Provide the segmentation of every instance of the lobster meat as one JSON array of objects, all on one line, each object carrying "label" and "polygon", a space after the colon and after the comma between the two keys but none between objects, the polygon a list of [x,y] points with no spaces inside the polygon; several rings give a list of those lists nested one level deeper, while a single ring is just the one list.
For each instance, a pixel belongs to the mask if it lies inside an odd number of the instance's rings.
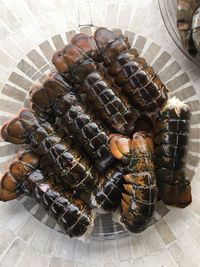
[{"label": "lobster meat", "polygon": [[32,149],[37,153],[40,154],[45,165],[52,169],[54,173],[62,182],[66,189],[70,187],[78,190],[89,191],[93,186],[96,181],[97,177],[94,169],[87,158],[73,143],[70,138],[66,138],[66,134],[63,130],[57,131],[48,123],[40,124],[30,110],[26,109],[22,109],[16,117],[7,122],[5,122],[1,130],[1,134],[3,139],[14,144],[31,144]]},{"label": "lobster meat", "polygon": [[121,221],[129,231],[137,233],[143,231],[147,226],[153,215],[155,209],[155,205],[157,198],[157,191],[156,180],[154,170],[154,164],[153,160],[154,150],[153,141],[151,135],[145,132],[138,132],[133,135],[132,139],[123,136],[117,135],[111,135],[109,143],[110,143],[110,148],[112,153],[117,159],[122,161],[125,166],[124,183],[124,188],[125,192],[122,193],[121,206],[122,212],[121,217]]},{"label": "lobster meat", "polygon": [[164,203],[168,205],[172,205],[183,208],[190,204],[192,200],[191,191],[190,181],[186,177],[185,171],[186,159],[189,138],[189,134],[190,118],[191,114],[188,105],[185,104],[175,97],[169,100],[166,104],[162,109],[159,117],[155,127],[155,156],[156,169],[157,181],[159,192]]},{"label": "lobster meat", "polygon": [[94,214],[89,206],[81,200],[75,197],[72,192],[63,190],[59,183],[57,185],[52,177],[47,179],[40,167],[40,157],[31,150],[23,150],[11,164],[8,170],[3,176],[0,182],[0,201],[8,201],[18,197],[17,196],[24,193],[34,198],[45,207],[49,215],[50,215],[62,226],[65,231],[65,233],[71,237],[80,237],[88,231],[89,232],[94,220]]},{"label": "lobster meat", "polygon": [[200,1],[198,0],[177,0],[177,25],[183,45],[188,52],[193,56],[194,56],[198,53],[199,45],[197,45],[199,41],[198,34],[199,36],[198,31],[199,31],[198,26],[199,22],[198,21],[199,14],[198,10],[195,14],[195,12],[200,6]]},{"label": "lobster meat", "polygon": [[95,165],[99,170],[103,171],[110,165],[114,162],[114,158],[111,154],[108,147],[108,141],[107,130],[105,133],[105,128],[103,124],[99,122],[96,123],[93,119],[94,115],[88,112],[88,110],[80,103],[80,99],[75,93],[71,86],[63,80],[62,76],[56,73],[51,73],[48,78],[44,81],[43,85],[33,86],[30,93],[31,108],[36,116],[40,119],[45,118],[56,116],[61,118],[61,124],[63,128],[70,132],[75,140],[76,141],[78,140],[88,155]]}]

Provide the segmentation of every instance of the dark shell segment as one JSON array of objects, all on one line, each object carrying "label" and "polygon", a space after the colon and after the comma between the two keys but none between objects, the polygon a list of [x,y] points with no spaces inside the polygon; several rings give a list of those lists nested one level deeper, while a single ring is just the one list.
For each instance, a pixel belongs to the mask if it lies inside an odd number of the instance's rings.
[{"label": "dark shell segment", "polygon": [[186,177],[185,172],[186,159],[188,146],[189,136],[189,132],[190,118],[191,114],[188,106],[184,104],[177,99],[173,99],[173,101],[169,100],[168,104],[164,107],[162,111],[155,127],[155,138],[156,150],[155,148],[156,155],[155,159],[156,165],[157,182],[160,193],[162,199],[166,204],[173,205],[180,207],[184,207],[191,203],[191,190],[190,183]]}]

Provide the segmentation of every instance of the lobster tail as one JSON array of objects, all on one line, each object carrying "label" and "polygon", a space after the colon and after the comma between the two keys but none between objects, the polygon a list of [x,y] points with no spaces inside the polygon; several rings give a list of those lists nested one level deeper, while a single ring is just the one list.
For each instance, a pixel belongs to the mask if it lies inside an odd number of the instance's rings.
[{"label": "lobster tail", "polygon": [[12,119],[11,120],[4,123],[1,129],[1,135],[4,140],[11,143],[16,144],[21,144],[28,143],[30,142],[29,137],[29,135],[32,130],[34,126],[37,122],[30,110],[26,109],[22,109],[17,116]]},{"label": "lobster tail", "polygon": [[83,33],[80,33],[76,35],[71,39],[71,43],[73,44],[82,50],[90,57],[96,61],[102,61],[103,59],[98,48],[94,38],[93,36],[89,36]]},{"label": "lobster tail", "polygon": [[0,184],[0,200],[3,201],[8,201],[16,198],[21,194],[24,192],[22,187],[25,180],[38,166],[39,164],[39,159],[37,155],[33,152],[29,150],[25,150],[25,151],[18,153],[17,158],[13,161],[9,167],[9,171],[6,172],[1,179]]},{"label": "lobster tail", "polygon": [[143,231],[147,226],[153,215],[155,209],[155,205],[157,198],[157,189],[154,171],[153,156],[154,151],[153,147],[153,143],[152,139],[150,135],[144,132],[138,132],[133,135],[132,141],[129,138],[118,135],[112,135],[110,139],[110,148],[113,155],[114,156],[123,162],[125,175],[124,176],[124,193],[122,193],[121,206],[122,212],[121,221],[129,231],[137,233]]},{"label": "lobster tail", "polygon": [[165,204],[172,205],[179,207],[184,207],[190,204],[192,200],[190,183],[185,174],[186,157],[187,153],[187,149],[189,138],[189,125],[191,113],[190,112],[189,107],[178,99],[174,97],[174,98],[168,100],[168,101],[161,111],[160,116],[157,121],[155,128],[156,159],[155,157],[156,166],[157,182],[161,198]]}]

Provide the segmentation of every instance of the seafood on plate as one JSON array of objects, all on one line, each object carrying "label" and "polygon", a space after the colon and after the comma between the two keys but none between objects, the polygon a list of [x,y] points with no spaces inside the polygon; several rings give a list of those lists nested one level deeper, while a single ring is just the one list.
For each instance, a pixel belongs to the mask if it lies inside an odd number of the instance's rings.
[{"label": "seafood on plate", "polygon": [[155,144],[155,161],[156,167],[157,183],[160,195],[164,203],[168,205],[172,205],[183,208],[190,204],[192,200],[191,192],[191,188],[190,181],[187,179],[185,171],[187,151],[188,149],[189,136],[190,120],[191,115],[190,111],[189,106],[185,104],[175,97],[169,100],[166,104],[162,109],[159,117],[155,127],[155,136],[154,140]]},{"label": "seafood on plate", "polygon": [[117,135],[111,135],[110,142],[110,148],[112,153],[117,159],[121,161],[125,167],[124,182],[124,193],[122,193],[121,206],[121,221],[129,231],[137,233],[143,231],[148,225],[154,213],[155,208],[155,204],[157,200],[157,189],[153,158],[154,154],[154,147],[152,137],[148,133],[144,132],[138,132],[133,135],[132,139],[123,136]]},{"label": "seafood on plate", "polygon": [[93,226],[94,214],[89,206],[82,200],[74,196],[72,192],[63,190],[62,186],[60,184],[56,184],[53,178],[46,177],[46,176],[41,169],[40,164],[40,156],[30,150],[24,150],[18,154],[15,160],[11,164],[8,171],[2,176],[0,183],[0,201],[8,201],[17,198],[21,194],[25,194],[37,200],[37,202],[42,204],[47,211],[65,231],[65,233],[71,237],[79,237],[90,232]]}]

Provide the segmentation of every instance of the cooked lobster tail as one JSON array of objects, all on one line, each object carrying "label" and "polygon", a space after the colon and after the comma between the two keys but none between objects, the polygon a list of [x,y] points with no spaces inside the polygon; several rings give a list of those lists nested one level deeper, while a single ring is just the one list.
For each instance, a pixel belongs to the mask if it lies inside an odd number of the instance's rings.
[{"label": "cooked lobster tail", "polygon": [[156,168],[157,182],[160,194],[162,199],[165,204],[172,205],[183,208],[190,204],[192,200],[191,191],[190,181],[186,178],[185,171],[186,159],[189,137],[190,118],[191,114],[188,106],[176,98],[175,97],[168,100],[167,104],[162,109],[155,128],[155,138],[156,150],[155,148],[156,156],[155,160],[156,164]]},{"label": "cooked lobster tail", "polygon": [[148,134],[144,132],[138,132],[133,135],[132,140],[126,137],[121,136],[117,135],[112,135],[110,139],[110,148],[112,153],[115,157],[123,162],[125,175],[124,176],[124,189],[125,191],[122,195],[121,205],[122,211],[121,221],[129,231],[134,232],[140,232],[144,230],[147,226],[153,215],[155,209],[155,205],[157,198],[157,189],[155,176],[154,171],[153,155],[154,153],[153,142],[152,137]]}]

